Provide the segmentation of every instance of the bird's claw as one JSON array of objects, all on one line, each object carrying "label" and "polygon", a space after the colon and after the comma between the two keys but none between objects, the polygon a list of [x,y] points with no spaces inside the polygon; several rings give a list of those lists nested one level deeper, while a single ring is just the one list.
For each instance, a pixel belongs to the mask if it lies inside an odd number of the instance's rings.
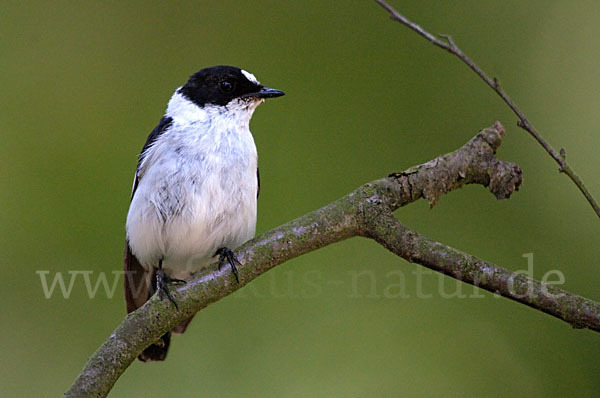
[{"label": "bird's claw", "polygon": [[219,257],[218,267],[219,269],[227,262],[228,262],[235,277],[237,283],[239,283],[239,278],[238,271],[236,265],[242,265],[235,256],[234,252],[230,249],[226,247],[221,247],[223,248],[218,249],[216,253]]},{"label": "bird's claw", "polygon": [[187,282],[184,280],[169,277],[161,268],[156,271],[156,279],[157,289],[159,293],[160,298],[163,299],[163,294],[167,296],[167,297],[174,305],[179,310],[177,303],[171,294],[168,285],[173,284],[181,285]]}]

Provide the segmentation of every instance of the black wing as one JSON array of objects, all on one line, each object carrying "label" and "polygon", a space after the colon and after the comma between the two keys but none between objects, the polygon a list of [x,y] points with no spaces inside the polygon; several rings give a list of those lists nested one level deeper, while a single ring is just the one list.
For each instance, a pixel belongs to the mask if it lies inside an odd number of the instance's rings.
[{"label": "black wing", "polygon": [[151,132],[146,141],[138,158],[138,162],[131,196],[132,199],[139,183],[139,172],[141,163],[145,156],[147,150],[157,139],[161,135],[172,125],[173,120],[169,117],[163,116],[160,121],[156,128]]},{"label": "black wing", "polygon": [[259,197],[260,189],[260,180],[259,169],[257,166],[257,181],[258,185],[257,192],[257,198]]},{"label": "black wing", "polygon": [[[124,258],[125,282],[125,295],[128,313],[141,306],[149,298],[149,285],[153,275],[149,277],[130,248],[128,241],[126,241],[126,245]],[[163,116],[158,125],[150,134],[147,139],[138,158],[138,164],[136,170],[132,193],[132,198],[138,186],[140,177],[139,172],[140,166],[148,148],[154,143],[159,136],[165,132],[168,127],[172,124],[172,118]]]},{"label": "black wing", "polygon": [[[133,253],[129,245],[128,241],[126,241],[124,260],[125,282],[125,295],[127,307],[127,311],[130,312],[141,306],[149,297],[150,284],[153,277],[153,271],[150,276],[141,265],[139,261]],[[140,177],[139,172],[140,166],[148,148],[154,143],[159,136],[165,132],[168,127],[172,124],[172,118],[163,116],[158,125],[150,134],[147,139],[138,158],[138,164],[136,170],[132,193],[132,198],[138,186]]]},{"label": "black wing", "polygon": [[[124,283],[126,307],[128,313],[133,311],[141,306],[148,300],[151,295],[151,285],[154,279],[154,271],[148,273],[141,265],[138,259],[132,252],[127,239],[126,242],[124,260]],[[132,192],[132,199],[138,186],[140,177],[139,174],[141,163],[145,156],[147,151],[161,134],[163,134],[172,123],[172,118],[168,117],[163,117],[156,128],[151,132],[146,141],[138,158],[138,160]],[[170,340],[170,331],[162,336],[162,344],[154,344],[147,348],[139,355],[139,359],[145,362],[153,360],[164,360],[167,352]]]}]

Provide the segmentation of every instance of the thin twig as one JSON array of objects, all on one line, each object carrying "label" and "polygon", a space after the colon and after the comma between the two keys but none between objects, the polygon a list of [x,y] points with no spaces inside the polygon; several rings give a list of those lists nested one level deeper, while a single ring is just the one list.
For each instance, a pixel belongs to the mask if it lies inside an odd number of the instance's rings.
[{"label": "thin twig", "polygon": [[583,182],[566,161],[563,148],[560,154],[547,143],[506,93],[501,87],[497,78],[492,79],[467,56],[462,51],[454,42],[450,36],[446,35],[439,36],[446,41],[440,40],[430,33],[408,19],[383,0],[374,0],[380,5],[389,12],[392,19],[408,27],[435,45],[453,54],[459,58],[493,89],[519,118],[517,125],[529,133],[559,165],[559,172],[565,173],[575,184],[585,197],[594,210],[598,217],[600,217],[600,207]]}]

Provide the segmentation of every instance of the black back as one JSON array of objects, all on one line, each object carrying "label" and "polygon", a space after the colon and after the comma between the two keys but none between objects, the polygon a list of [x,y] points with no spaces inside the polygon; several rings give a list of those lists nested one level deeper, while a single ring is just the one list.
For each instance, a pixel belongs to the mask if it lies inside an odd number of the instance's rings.
[{"label": "black back", "polygon": [[173,121],[170,117],[163,116],[155,129],[151,132],[146,141],[138,158],[138,162],[131,196],[132,200],[136,190],[139,183],[139,169],[142,161],[145,155],[147,149],[156,141],[158,137],[166,131],[171,125]]}]

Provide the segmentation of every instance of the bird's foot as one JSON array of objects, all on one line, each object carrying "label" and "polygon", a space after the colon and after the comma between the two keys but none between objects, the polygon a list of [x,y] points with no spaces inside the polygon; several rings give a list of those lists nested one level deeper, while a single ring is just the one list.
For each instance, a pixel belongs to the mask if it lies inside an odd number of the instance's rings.
[{"label": "bird's foot", "polygon": [[228,262],[235,277],[236,280],[239,284],[239,280],[238,271],[236,265],[242,265],[235,256],[234,252],[230,249],[226,247],[221,247],[223,248],[218,249],[216,253],[219,257],[218,268],[220,269],[227,262]]},{"label": "bird's foot", "polygon": [[179,309],[177,304],[175,300],[171,294],[168,285],[171,284],[175,284],[179,285],[187,283],[183,280],[169,277],[162,269],[156,270],[156,281],[157,289],[162,300],[164,293],[167,297],[174,305],[178,309]]}]

